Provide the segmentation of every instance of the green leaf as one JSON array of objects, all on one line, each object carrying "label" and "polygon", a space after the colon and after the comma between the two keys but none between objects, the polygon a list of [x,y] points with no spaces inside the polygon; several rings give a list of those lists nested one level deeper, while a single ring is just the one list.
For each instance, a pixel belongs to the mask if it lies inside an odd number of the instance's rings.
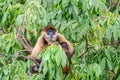
[{"label": "green leaf", "polygon": [[96,75],[99,79],[99,77],[101,74],[102,73],[100,65],[97,65]]},{"label": "green leaf", "polygon": [[61,57],[62,58],[60,54],[63,54],[58,52],[57,52],[55,56],[55,59],[57,66],[60,66],[61,61]]},{"label": "green leaf", "polygon": [[50,59],[50,52],[45,53],[47,52],[45,52],[44,56],[43,54],[42,62],[45,63]]},{"label": "green leaf", "polygon": [[7,75],[3,75],[2,80],[9,80],[9,76]]},{"label": "green leaf", "polygon": [[29,31],[27,31],[27,38],[29,41],[31,37]]},{"label": "green leaf", "polygon": [[38,34],[36,28],[34,28],[33,31],[35,37],[37,37]]},{"label": "green leaf", "polygon": [[7,45],[6,48],[6,52],[9,53],[11,47],[11,43],[9,42],[7,42],[6,45]]},{"label": "green leaf", "polygon": [[79,11],[78,13],[79,10],[78,9],[78,6],[77,8],[74,4],[73,7],[73,9],[76,15],[78,15]]},{"label": "green leaf", "polygon": [[110,61],[108,60],[107,59],[107,63],[110,70],[112,70],[112,65]]},{"label": "green leaf", "polygon": [[61,59],[61,62],[63,68],[67,63],[67,59],[68,59],[64,51],[62,49],[61,54],[62,52],[61,57],[62,61]]},{"label": "green leaf", "polygon": [[106,30],[106,34],[105,37],[110,41],[112,33],[110,28],[111,26]]},{"label": "green leaf", "polygon": [[111,25],[110,24],[110,19],[107,19],[107,26]]},{"label": "green leaf", "polygon": [[60,31],[64,31],[66,28],[65,24],[64,26],[62,26],[60,27]]},{"label": "green leaf", "polygon": [[104,70],[106,65],[106,63],[105,56],[101,61],[100,63],[101,65],[102,70]]},{"label": "green leaf", "polygon": [[116,41],[117,41],[119,37],[119,33],[120,33],[118,28],[115,26],[113,29],[113,36],[115,40]]},{"label": "green leaf", "polygon": [[73,40],[76,40],[76,34],[74,32],[71,36]]},{"label": "green leaf", "polygon": [[119,69],[119,66],[116,66],[114,70],[114,71],[116,75]]},{"label": "green leaf", "polygon": [[117,80],[120,80],[120,74],[119,77],[118,76]]},{"label": "green leaf", "polygon": [[56,67],[54,63],[53,63],[51,59],[50,59],[48,63],[48,67],[50,72],[49,74],[51,74],[50,79],[52,80],[54,78],[55,72],[55,67]]},{"label": "green leaf", "polygon": [[105,54],[110,61],[111,59],[111,54],[110,50],[106,49],[105,50]]},{"label": "green leaf", "polygon": [[47,64],[48,63],[44,64],[43,71],[44,76],[48,71],[48,67]]},{"label": "green leaf", "polygon": [[[61,47],[60,45],[56,50],[55,59],[58,66],[60,66],[60,65],[62,61],[62,65],[65,65],[66,63],[66,57],[65,53]],[[63,61],[63,59],[64,59],[64,60]]]},{"label": "green leaf", "polygon": [[2,23],[6,23],[5,22],[7,19],[7,15],[9,15],[5,12],[3,15],[2,19]]},{"label": "green leaf", "polygon": [[9,71],[8,73],[8,70],[4,70],[4,74],[7,75],[8,75]]},{"label": "green leaf", "polygon": [[97,78],[99,78],[100,74],[101,76],[102,71],[100,65],[95,63],[93,66],[93,71],[94,71]]},{"label": "green leaf", "polygon": [[18,15],[18,16],[15,23],[17,27],[18,26],[22,25],[23,20],[22,15]]},{"label": "green leaf", "polygon": [[62,71],[59,67],[56,67],[57,70],[56,75],[56,80],[63,80],[63,76]]}]

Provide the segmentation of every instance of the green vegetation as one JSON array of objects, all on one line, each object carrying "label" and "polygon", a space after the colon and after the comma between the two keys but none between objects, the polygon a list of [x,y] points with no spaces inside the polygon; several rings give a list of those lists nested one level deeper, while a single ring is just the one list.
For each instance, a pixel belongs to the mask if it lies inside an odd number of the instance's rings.
[{"label": "green vegetation", "polygon": [[[43,74],[31,74],[29,75],[27,71],[30,66],[33,65],[33,62],[26,59],[22,58],[17,54],[21,54],[25,56],[29,55],[28,51],[25,51],[25,48],[21,42],[20,30],[22,30],[22,40],[27,44],[28,42],[30,46],[34,47],[36,41],[40,35],[40,31],[46,26],[51,24],[55,26],[61,34],[62,34],[71,42],[75,49],[75,53],[73,57],[72,58],[72,64],[73,68],[71,73],[67,76],[66,80],[120,80],[120,1],[118,0],[0,0],[0,80],[54,80],[52,79],[59,80],[63,80],[63,75],[61,71],[61,66],[59,65],[64,65],[63,61],[61,59],[65,58],[64,60],[66,61],[66,57],[60,47],[51,46],[46,49],[41,56],[48,60],[48,59],[51,61],[43,62],[47,60],[43,60],[42,65],[43,67],[44,65],[43,71],[44,69]],[[51,58],[49,56],[56,57],[55,59]],[[63,57],[58,58],[56,58],[60,56],[60,55]],[[56,62],[55,65],[52,61]],[[41,67],[39,70],[42,69]],[[54,47],[56,48],[51,48]]]}]

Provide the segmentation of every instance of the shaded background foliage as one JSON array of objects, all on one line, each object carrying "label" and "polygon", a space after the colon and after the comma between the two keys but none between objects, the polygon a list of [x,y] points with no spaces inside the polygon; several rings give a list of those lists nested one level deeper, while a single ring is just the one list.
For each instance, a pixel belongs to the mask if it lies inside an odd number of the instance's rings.
[{"label": "shaded background foliage", "polygon": [[[18,26],[22,26],[23,31],[22,32],[24,36],[27,40],[31,46],[34,46],[37,39],[40,35],[40,31],[47,25],[51,24],[55,26],[61,34],[62,34],[72,43],[75,48],[75,53],[72,59],[73,70],[72,71],[72,76],[71,80],[75,80],[74,79],[78,80],[82,79],[83,80],[111,80],[115,79],[119,80],[120,78],[120,45],[119,47],[120,41],[120,1],[118,0],[0,0],[0,57],[0,79],[5,80],[11,80],[16,79],[20,80],[33,79],[38,79],[42,77],[38,74],[34,74],[30,76],[28,76],[26,72],[29,63],[23,60],[19,60],[18,57],[19,52],[24,49],[20,43],[17,38],[18,32]],[[78,57],[78,55],[82,54],[82,52],[86,53],[81,57]],[[26,52],[22,52],[24,55],[29,54]],[[85,41],[85,37],[87,37],[87,44]]]}]

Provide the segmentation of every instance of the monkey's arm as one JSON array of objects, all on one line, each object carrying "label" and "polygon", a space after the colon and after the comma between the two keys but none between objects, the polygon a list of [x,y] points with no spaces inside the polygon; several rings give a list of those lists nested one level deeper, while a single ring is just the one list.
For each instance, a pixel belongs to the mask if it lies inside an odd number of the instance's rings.
[{"label": "monkey's arm", "polygon": [[62,44],[66,45],[67,48],[64,48],[64,50],[68,58],[68,59],[72,59],[71,58],[74,53],[74,49],[70,42],[66,39],[65,38],[64,36],[58,33],[57,35],[59,35],[57,37],[58,41],[62,46]]},{"label": "monkey's arm", "polygon": [[33,50],[31,54],[31,58],[32,58],[36,59],[37,55],[42,51],[45,45],[44,44],[43,36],[40,36],[36,43],[35,48],[34,46]]}]

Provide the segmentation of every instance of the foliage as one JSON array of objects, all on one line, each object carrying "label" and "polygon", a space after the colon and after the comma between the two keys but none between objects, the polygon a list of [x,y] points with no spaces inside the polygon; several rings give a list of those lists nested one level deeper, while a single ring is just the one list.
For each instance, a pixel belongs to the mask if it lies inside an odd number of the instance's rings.
[{"label": "foliage", "polygon": [[67,58],[62,48],[58,45],[52,44],[51,46],[47,48],[47,51],[46,49],[43,53],[42,51],[41,58],[42,56],[42,61],[40,65],[39,72],[42,72],[45,78],[46,79],[50,79],[51,80],[55,79],[59,80],[63,79],[64,74],[63,76],[62,71],[62,67],[66,67],[65,66],[67,63]]},{"label": "foliage", "polygon": [[[23,31],[22,32],[24,36],[31,45],[34,46],[36,41],[40,35],[40,31],[47,25],[51,24],[55,26],[61,34],[63,34],[73,45],[75,49],[75,53],[73,57],[72,58],[72,64],[73,68],[70,76],[72,80],[76,79],[77,80],[114,80],[112,79],[119,80],[120,78],[120,24],[120,1],[118,0],[0,0],[0,79],[3,80],[22,80],[43,79],[47,79],[41,74],[39,74],[27,75],[27,70],[29,63],[29,61],[19,59],[18,56],[19,52],[24,49],[20,43],[17,38],[18,34],[18,26],[22,26]],[[49,72],[50,66],[42,70],[48,70],[47,71],[50,75],[47,76],[51,79],[52,79],[56,77],[54,72],[58,67],[57,63],[58,64],[63,64],[58,62],[61,60],[54,59],[54,61],[59,61],[54,65],[53,66],[53,62],[48,61],[54,68],[54,70],[50,71]],[[51,49],[48,49],[44,52],[50,54],[45,54],[42,56],[48,59],[52,59],[46,57],[54,54]],[[85,51],[83,50],[87,50],[83,56],[79,58],[78,55]],[[86,49],[86,45],[85,38],[86,36],[88,41],[87,43],[88,45],[87,44],[88,49]],[[28,55],[26,51],[21,54]],[[60,77],[62,79],[61,74],[56,76]],[[54,52],[57,52],[58,48],[54,48],[57,50]],[[55,57],[59,57],[58,53]],[[83,33],[87,34],[86,35],[85,37]],[[60,67],[59,69],[56,71],[59,71]],[[64,57],[66,56],[61,55]]]}]

